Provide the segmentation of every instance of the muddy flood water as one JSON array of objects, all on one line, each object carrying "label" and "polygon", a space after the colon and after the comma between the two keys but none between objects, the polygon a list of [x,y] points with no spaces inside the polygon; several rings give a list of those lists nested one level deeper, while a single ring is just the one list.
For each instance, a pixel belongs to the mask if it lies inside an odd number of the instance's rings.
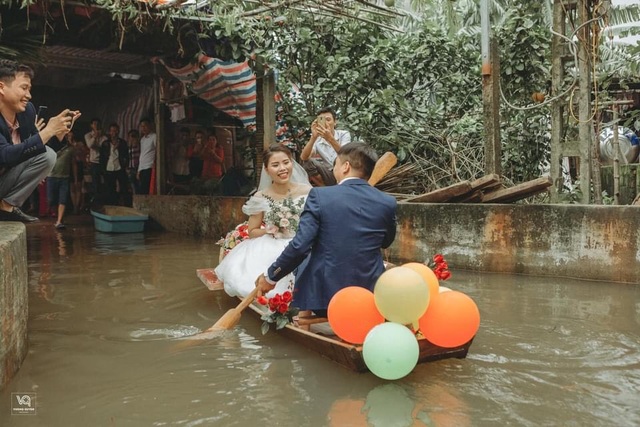
[{"label": "muddy flood water", "polygon": [[[72,226],[62,232],[55,232],[50,222],[28,226],[29,288],[30,304],[28,357],[16,377],[0,394],[0,426],[370,426],[393,427],[416,426],[640,426],[640,286],[564,279],[482,274],[455,270],[445,286],[465,292],[475,300],[481,313],[481,327],[466,359],[451,359],[417,366],[409,376],[391,383],[369,374],[355,374],[272,332],[262,336],[259,320],[245,312],[238,327],[217,338],[186,350],[174,351],[179,338],[209,327],[236,302],[225,295],[208,291],[195,276],[195,269],[214,266],[219,251],[215,243],[167,233],[112,235],[95,232],[91,224]],[[36,415],[11,415],[11,393],[32,393],[37,403]]]}]

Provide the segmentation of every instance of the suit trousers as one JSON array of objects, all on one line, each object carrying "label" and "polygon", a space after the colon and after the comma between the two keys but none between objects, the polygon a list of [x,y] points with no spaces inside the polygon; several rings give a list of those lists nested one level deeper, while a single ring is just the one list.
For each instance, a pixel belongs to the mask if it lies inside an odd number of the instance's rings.
[{"label": "suit trousers", "polygon": [[309,176],[310,177],[320,175],[323,181],[326,186],[335,185],[337,184],[335,177],[333,174],[333,166],[328,163],[328,162],[321,158],[311,158],[301,164]]},{"label": "suit trousers", "polygon": [[46,151],[19,164],[10,168],[4,175],[0,176],[0,198],[13,206],[21,207],[42,180],[49,175],[56,162],[57,156],[54,150],[46,145]]}]

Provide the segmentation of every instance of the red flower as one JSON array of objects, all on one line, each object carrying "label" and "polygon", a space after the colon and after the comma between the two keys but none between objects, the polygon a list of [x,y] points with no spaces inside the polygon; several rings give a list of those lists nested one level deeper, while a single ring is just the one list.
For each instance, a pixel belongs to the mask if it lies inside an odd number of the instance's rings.
[{"label": "red flower", "polygon": [[263,305],[267,305],[269,301],[268,300],[265,296],[261,296],[257,298],[257,300],[258,304]]},{"label": "red flower", "polygon": [[281,314],[285,314],[288,310],[288,304],[286,303],[282,303],[278,305],[277,311]]},{"label": "red flower", "polygon": [[292,299],[292,293],[289,291],[285,291],[282,295],[282,301],[286,303],[289,303]]},{"label": "red flower", "polygon": [[439,279],[442,280],[446,280],[451,277],[451,273],[447,270],[441,273]]},{"label": "red flower", "polygon": [[277,305],[283,302],[282,297],[280,294],[276,294],[275,296],[271,298],[271,302],[272,301]]},{"label": "red flower", "polygon": [[444,258],[443,255],[439,254],[436,254],[433,258],[434,262],[437,264],[444,262]]}]

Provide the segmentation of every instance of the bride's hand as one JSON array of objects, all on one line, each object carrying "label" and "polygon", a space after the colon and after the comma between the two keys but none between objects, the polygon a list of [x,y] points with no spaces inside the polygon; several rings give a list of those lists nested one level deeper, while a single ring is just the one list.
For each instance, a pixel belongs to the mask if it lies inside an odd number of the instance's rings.
[{"label": "bride's hand", "polygon": [[274,225],[267,225],[265,228],[266,234],[270,234],[275,236],[275,235],[278,231],[278,227]]}]

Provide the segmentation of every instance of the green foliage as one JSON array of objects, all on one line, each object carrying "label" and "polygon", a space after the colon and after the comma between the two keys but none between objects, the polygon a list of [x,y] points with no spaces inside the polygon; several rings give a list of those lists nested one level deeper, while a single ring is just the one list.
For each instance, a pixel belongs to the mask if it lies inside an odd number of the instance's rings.
[{"label": "green foliage", "polygon": [[[332,105],[339,113],[339,127],[349,129],[354,136],[373,144],[379,152],[391,150],[404,162],[420,162],[425,187],[443,186],[462,179],[471,179],[483,174],[483,123],[482,119],[478,0],[413,0],[414,10],[424,12],[421,19],[404,17],[405,33],[388,32],[389,17],[368,15],[364,21],[312,13],[302,8],[236,0],[209,2],[205,12],[183,9],[151,9],[148,3],[132,0],[94,0],[112,19],[111,35],[121,47],[138,40],[142,32],[171,36],[173,43],[162,44],[165,53],[176,52],[178,57],[189,59],[202,47],[212,56],[239,61],[249,59],[259,75],[263,68],[277,70],[279,91],[284,95],[283,114],[296,144],[300,146],[307,142],[309,125],[317,110]],[[532,92],[548,93],[550,81],[550,61],[549,0],[534,2],[527,0],[495,0],[490,2],[494,35],[499,45],[502,89],[509,104],[502,103],[501,122],[504,176],[513,183],[539,177],[541,167],[548,163],[550,148],[550,121],[547,107],[523,110],[515,106],[530,106]],[[600,69],[599,81],[606,87],[612,77],[623,87],[630,75],[622,70],[637,70],[639,46],[627,48],[623,56],[612,56],[608,66]],[[21,6],[41,2],[45,0],[21,0]],[[639,16],[637,6],[625,18]],[[624,16],[612,14],[612,21],[625,20]]]},{"label": "green foliage", "polygon": [[[401,161],[418,158],[427,159],[440,171],[434,181],[459,179],[454,158],[459,150],[481,151],[482,140],[480,122],[481,118],[479,64],[479,52],[471,40],[465,38],[451,39],[444,33],[425,25],[408,34],[391,34],[374,25],[346,20],[320,18],[307,15],[289,15],[287,22],[275,35],[273,65],[279,72],[279,90],[286,95],[293,84],[300,89],[301,93],[285,97],[285,118],[292,128],[307,128],[316,111],[325,106],[333,106],[339,114],[341,127],[349,129],[354,137],[363,139],[376,147],[380,152],[390,150],[395,152]],[[296,135],[298,146],[306,143],[308,134]]]},{"label": "green foliage", "polygon": [[[551,38],[545,22],[541,3],[524,0],[504,19],[501,26],[495,30],[500,48],[501,88],[508,102],[515,106],[526,106],[531,104],[532,94],[536,92],[545,93],[550,83],[550,48]],[[516,183],[540,177],[540,170],[543,165],[548,163],[550,154],[550,120],[548,107],[544,106],[538,108],[523,110],[502,103],[501,116],[501,135],[503,151],[503,174]]]}]

